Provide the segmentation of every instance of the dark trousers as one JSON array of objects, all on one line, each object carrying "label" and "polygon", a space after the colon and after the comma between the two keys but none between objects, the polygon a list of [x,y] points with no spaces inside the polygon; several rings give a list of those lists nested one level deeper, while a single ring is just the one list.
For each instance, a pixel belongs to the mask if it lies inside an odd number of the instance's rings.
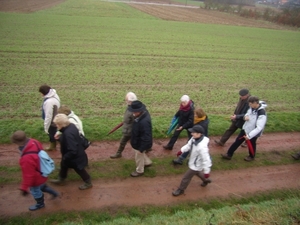
[{"label": "dark trousers", "polygon": [[[80,170],[77,168],[73,168],[77,174],[81,177],[84,182],[90,181],[90,176],[84,168]],[[69,167],[62,161],[61,162],[61,169],[60,167],[59,177],[62,179],[66,179],[67,177]]]},{"label": "dark trousers", "polygon": [[[234,153],[237,149],[245,140],[246,139],[242,137],[245,135],[245,131],[243,130],[241,130],[235,141],[230,147],[227,152],[227,155],[231,157],[232,157]],[[254,155],[252,155],[249,149],[248,147],[249,155],[249,156],[253,158],[255,157],[256,149],[256,143],[257,137],[253,137],[250,141],[252,145],[254,153]]]},{"label": "dark trousers", "polygon": [[229,128],[225,131],[220,140],[221,143],[224,144],[227,142],[227,141],[236,130],[239,129],[235,124],[235,122],[232,122]]},{"label": "dark trousers", "polygon": [[[176,129],[175,131],[169,142],[167,146],[171,147],[172,149],[174,145],[178,138],[180,134],[184,129],[177,131]],[[192,136],[190,132],[187,130],[188,138],[188,140],[190,140]]]},{"label": "dark trousers", "polygon": [[181,181],[179,188],[181,190],[185,190],[189,184],[191,180],[194,175],[198,176],[204,183],[206,180],[204,176],[204,173],[201,171],[196,171],[189,169],[184,175]]},{"label": "dark trousers", "polygon": [[127,143],[131,138],[131,136],[129,136],[123,135],[120,141],[120,144],[117,152],[122,153]]},{"label": "dark trousers", "polygon": [[54,136],[55,135],[57,131],[57,127],[51,126],[50,126],[48,130],[49,136],[49,141],[52,142],[56,142],[56,138],[55,140]]}]

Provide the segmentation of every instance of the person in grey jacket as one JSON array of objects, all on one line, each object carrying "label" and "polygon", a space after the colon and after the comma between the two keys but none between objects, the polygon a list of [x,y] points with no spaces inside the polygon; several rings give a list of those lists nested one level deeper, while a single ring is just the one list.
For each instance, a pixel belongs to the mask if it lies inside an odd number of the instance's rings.
[{"label": "person in grey jacket", "polygon": [[239,91],[240,99],[237,105],[233,114],[233,115],[230,116],[231,122],[231,124],[229,128],[225,131],[220,140],[215,140],[215,143],[220,146],[224,146],[224,145],[230,137],[237,129],[242,128],[245,121],[243,120],[244,116],[249,108],[248,99],[250,96],[249,90],[247,89],[242,89]]},{"label": "person in grey jacket", "polygon": [[211,169],[212,164],[208,146],[209,142],[209,138],[203,135],[205,131],[203,127],[199,125],[196,125],[189,129],[193,137],[188,141],[188,143],[181,148],[181,153],[190,151],[190,158],[188,163],[189,169],[184,175],[178,188],[178,189],[173,192],[173,196],[178,196],[184,193],[185,190],[189,184],[194,175],[198,176],[203,182],[201,186],[205,187],[210,181],[209,176]]},{"label": "person in grey jacket", "polygon": [[221,154],[222,158],[229,160],[231,159],[234,153],[239,146],[246,140],[250,140],[251,144],[253,148],[254,153],[253,155],[249,148],[249,154],[244,160],[249,162],[254,160],[256,151],[256,142],[257,138],[261,135],[265,126],[267,119],[265,108],[267,106],[264,102],[260,102],[258,97],[252,96],[248,98],[249,106],[250,107],[244,117],[245,122],[241,131],[235,141],[230,147],[227,152],[227,154]]},{"label": "person in grey jacket", "polygon": [[129,108],[132,102],[138,100],[136,95],[132,92],[128,92],[125,97],[125,101],[127,105],[126,111],[125,111],[123,119],[122,132],[123,133],[122,138],[121,138],[119,147],[116,153],[115,154],[110,156],[110,158],[114,159],[123,157],[122,156],[122,153],[127,143],[130,139],[131,138],[132,126],[134,119],[133,113],[129,111]]},{"label": "person in grey jacket", "polygon": [[134,150],[135,154],[136,170],[130,174],[132,177],[136,177],[144,175],[144,168],[150,166],[151,166],[152,162],[150,158],[146,154],[152,147],[153,143],[152,134],[152,124],[150,115],[146,107],[142,102],[137,100],[132,102],[131,106],[129,107],[129,111],[132,112],[135,119],[132,128],[131,145]]},{"label": "person in grey jacket", "polygon": [[57,113],[59,106],[60,108],[60,99],[58,95],[57,94],[56,90],[47,85],[43,85],[39,87],[39,91],[42,95],[44,100],[43,99],[42,110],[42,118],[44,121],[44,130],[46,134],[48,134],[50,142],[50,146],[49,147],[44,150],[46,150],[50,151],[51,150],[56,150],[56,142],[55,137],[54,137],[57,131],[56,125],[53,123],[53,119],[58,112]]}]

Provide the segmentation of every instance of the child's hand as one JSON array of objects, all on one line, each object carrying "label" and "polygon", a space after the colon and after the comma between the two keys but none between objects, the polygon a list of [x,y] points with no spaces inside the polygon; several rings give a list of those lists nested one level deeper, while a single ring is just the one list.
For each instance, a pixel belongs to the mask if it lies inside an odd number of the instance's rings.
[{"label": "child's hand", "polygon": [[183,152],[179,151],[177,153],[177,157],[179,157],[182,153]]},{"label": "child's hand", "polygon": [[208,176],[211,174],[204,174],[204,176],[206,179],[210,177]]}]

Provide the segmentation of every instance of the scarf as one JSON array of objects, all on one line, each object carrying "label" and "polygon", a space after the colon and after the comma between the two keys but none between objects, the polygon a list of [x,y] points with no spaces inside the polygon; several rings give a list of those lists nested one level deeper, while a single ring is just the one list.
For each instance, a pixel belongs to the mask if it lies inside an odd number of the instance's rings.
[{"label": "scarf", "polygon": [[184,111],[189,111],[191,108],[191,102],[192,104],[191,99],[186,106],[183,106],[181,103],[180,106],[179,110]]},{"label": "scarf", "polygon": [[205,120],[206,118],[206,116],[202,116],[204,117],[194,117],[194,124],[198,124],[200,122]]}]

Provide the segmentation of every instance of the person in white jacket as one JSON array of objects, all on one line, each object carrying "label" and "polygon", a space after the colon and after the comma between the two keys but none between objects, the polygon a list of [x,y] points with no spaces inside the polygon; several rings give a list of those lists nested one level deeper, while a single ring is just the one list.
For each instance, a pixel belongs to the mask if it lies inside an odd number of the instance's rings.
[{"label": "person in white jacket", "polygon": [[46,150],[50,151],[51,150],[56,150],[56,141],[54,137],[55,135],[57,130],[56,126],[53,122],[54,117],[57,115],[58,108],[60,107],[60,99],[55,89],[54,89],[47,85],[43,85],[39,87],[39,91],[42,95],[44,100],[43,99],[42,110],[42,118],[44,121],[44,129],[45,133],[49,135],[50,146],[49,147],[44,150]]},{"label": "person in white jacket", "polygon": [[203,135],[205,131],[201,125],[196,125],[191,128],[187,129],[192,133],[192,137],[187,144],[183,146],[177,154],[177,156],[185,152],[190,151],[190,156],[188,164],[189,170],[185,173],[177,190],[172,192],[173,196],[178,196],[184,193],[185,190],[189,184],[194,175],[198,176],[203,182],[202,182],[201,186],[204,187],[211,182],[209,176],[211,169],[212,163],[208,148],[209,138]]},{"label": "person in white jacket", "polygon": [[265,109],[267,105],[263,102],[258,100],[260,99],[256,96],[252,96],[248,98],[249,106],[250,107],[244,117],[245,122],[242,129],[237,137],[235,141],[230,147],[227,152],[227,154],[221,154],[222,158],[229,160],[231,159],[234,153],[241,144],[246,140],[250,140],[253,149],[253,153],[249,147],[248,146],[249,151],[249,155],[243,159],[248,162],[249,162],[254,160],[256,151],[256,143],[257,139],[262,133],[266,124],[267,118]]},{"label": "person in white jacket", "polygon": [[[58,109],[58,113],[61,113],[67,115],[69,121],[75,125],[78,130],[80,135],[84,136],[83,125],[81,120],[80,119],[68,106],[63,105]],[[57,138],[61,133],[58,131],[57,131],[55,136],[56,140]]]}]

